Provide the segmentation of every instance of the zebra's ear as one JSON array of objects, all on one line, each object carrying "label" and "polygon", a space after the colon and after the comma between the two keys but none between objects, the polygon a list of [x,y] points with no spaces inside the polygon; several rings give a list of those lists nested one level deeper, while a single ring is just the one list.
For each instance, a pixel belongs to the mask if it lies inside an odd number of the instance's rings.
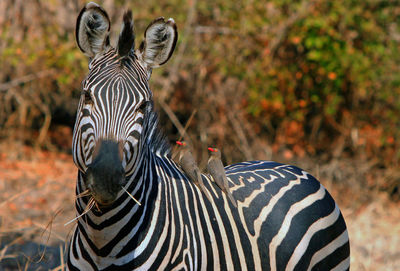
[{"label": "zebra's ear", "polygon": [[86,55],[91,58],[103,51],[110,43],[109,39],[110,25],[110,20],[105,10],[97,4],[93,2],[90,2],[82,9],[77,19],[76,28],[75,32],[77,43],[81,51]]},{"label": "zebra's ear", "polygon": [[146,64],[148,68],[154,68],[162,65],[168,61],[172,54],[175,48],[178,36],[177,28],[175,23],[173,19],[168,19],[166,22],[163,17],[160,17],[151,22],[147,28],[144,35],[144,40],[140,46],[139,51],[142,55],[142,59]]}]

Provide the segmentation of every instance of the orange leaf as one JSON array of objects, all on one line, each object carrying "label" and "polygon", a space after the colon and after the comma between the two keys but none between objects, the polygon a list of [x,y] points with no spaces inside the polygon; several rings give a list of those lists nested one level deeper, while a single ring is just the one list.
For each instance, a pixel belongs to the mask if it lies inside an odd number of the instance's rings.
[{"label": "orange leaf", "polygon": [[328,74],[328,78],[331,80],[335,80],[337,77],[336,73],[332,72],[329,72]]}]

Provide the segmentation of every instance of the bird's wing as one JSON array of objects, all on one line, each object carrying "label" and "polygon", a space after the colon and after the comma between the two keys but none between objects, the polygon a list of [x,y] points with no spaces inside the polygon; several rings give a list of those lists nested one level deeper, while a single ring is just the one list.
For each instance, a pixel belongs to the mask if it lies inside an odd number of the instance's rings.
[{"label": "bird's wing", "polygon": [[214,173],[215,175],[220,177],[222,178],[226,175],[225,172],[225,171],[222,161],[218,159],[213,159],[212,164],[213,162],[213,168],[214,168],[216,172]]},{"label": "bird's wing", "polygon": [[197,182],[198,180],[198,174],[200,174],[200,171],[195,161],[193,156],[188,152],[187,152],[183,154],[181,161],[181,165],[185,172],[192,181]]},{"label": "bird's wing", "polygon": [[209,172],[213,178],[214,182],[219,186],[221,190],[224,190],[223,180],[223,171],[221,171],[221,169],[217,160],[213,159],[210,161],[209,162],[207,166]]}]

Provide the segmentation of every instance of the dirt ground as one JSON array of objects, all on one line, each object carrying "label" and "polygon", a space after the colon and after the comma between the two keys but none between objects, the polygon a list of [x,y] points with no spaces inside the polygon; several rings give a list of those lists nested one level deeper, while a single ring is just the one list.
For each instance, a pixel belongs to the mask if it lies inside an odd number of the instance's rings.
[{"label": "dirt ground", "polygon": [[[26,146],[9,146],[2,144],[0,149],[0,270],[63,270],[65,243],[71,232],[74,223],[64,226],[69,221],[74,218],[74,190],[77,171],[70,155],[54,152],[38,151]],[[400,207],[398,203],[391,202],[384,193],[377,193],[373,196],[374,200],[361,204],[349,204],[350,201],[343,198],[332,183],[321,180],[336,199],[342,211],[349,229],[351,244],[351,270],[399,270],[400,262]],[[346,193],[346,197],[351,197],[351,193]]]}]

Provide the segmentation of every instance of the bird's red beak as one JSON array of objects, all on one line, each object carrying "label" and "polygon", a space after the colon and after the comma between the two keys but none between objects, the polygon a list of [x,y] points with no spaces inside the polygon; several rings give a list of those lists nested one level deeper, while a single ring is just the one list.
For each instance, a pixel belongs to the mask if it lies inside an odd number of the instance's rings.
[{"label": "bird's red beak", "polygon": [[216,152],[214,151],[216,150],[210,147],[207,149],[212,152]]},{"label": "bird's red beak", "polygon": [[180,141],[176,141],[176,145],[177,144],[181,146],[184,144]]}]

